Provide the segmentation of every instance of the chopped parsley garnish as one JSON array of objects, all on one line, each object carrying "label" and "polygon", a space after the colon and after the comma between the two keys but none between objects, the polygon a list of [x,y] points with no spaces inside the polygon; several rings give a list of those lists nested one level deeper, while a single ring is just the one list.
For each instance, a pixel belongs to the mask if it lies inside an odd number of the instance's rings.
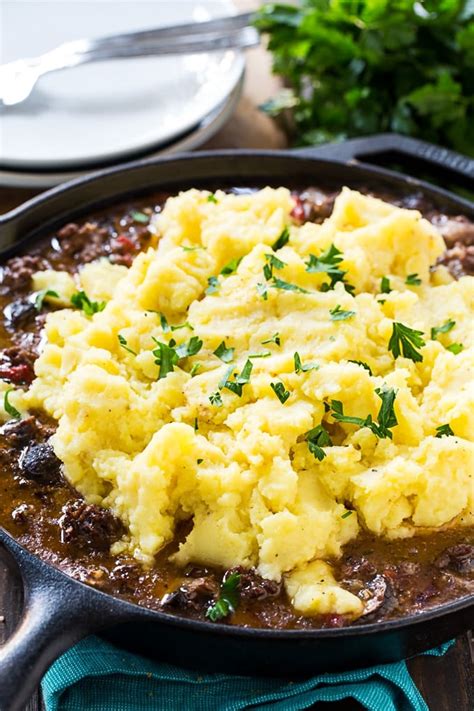
[{"label": "chopped parsley garnish", "polygon": [[270,383],[270,386],[282,404],[286,402],[290,396],[290,391],[286,390],[284,384],[280,381],[279,381],[274,383],[274,382]]},{"label": "chopped parsley garnish", "polygon": [[123,335],[122,334],[118,334],[117,336],[120,346],[133,355],[137,356],[137,353],[132,349],[128,346],[127,341]]},{"label": "chopped parsley garnish", "polygon": [[282,345],[281,344],[281,341],[279,333],[275,333],[272,337],[266,340],[261,342],[263,346],[264,345],[272,343],[274,343],[278,346]]},{"label": "chopped parsley garnish", "polygon": [[177,365],[179,358],[174,348],[167,344],[159,341],[153,337],[153,339],[159,348],[153,350],[152,352],[155,357],[155,363],[160,366],[158,380],[166,377],[168,373],[173,372],[175,364]]},{"label": "chopped parsley garnish", "polygon": [[309,292],[305,289],[299,286],[285,281],[273,276],[272,283],[273,288],[290,291],[308,294]]},{"label": "chopped parsley garnish", "polygon": [[197,465],[200,465],[204,460],[202,458],[198,458],[196,461]]},{"label": "chopped parsley garnish", "polygon": [[325,458],[326,454],[322,447],[328,446],[332,446],[332,441],[329,434],[326,430],[323,425],[320,424],[306,433],[305,437],[308,444],[308,449],[315,458],[321,461]]},{"label": "chopped parsley garnish", "polygon": [[82,310],[86,316],[92,316],[96,313],[100,312],[104,309],[106,305],[106,301],[98,302],[91,301],[84,291],[79,291],[72,295],[71,300],[71,304],[75,307]]},{"label": "chopped parsley garnish", "polygon": [[415,362],[423,362],[423,355],[416,349],[424,346],[425,342],[422,331],[418,331],[398,322],[393,322],[393,330],[388,344],[388,348],[396,360],[403,352],[403,356]]},{"label": "chopped parsley garnish", "polygon": [[439,334],[447,333],[452,330],[456,323],[454,320],[449,319],[445,323],[440,326],[436,327],[436,326],[431,328],[431,339],[435,340]]},{"label": "chopped parsley garnish", "polygon": [[233,371],[232,366],[221,381],[220,387],[225,388],[238,395],[239,397],[242,396],[243,386],[249,382],[252,369],[253,369],[253,363],[249,360],[247,360],[240,374],[236,376],[234,375],[235,379],[230,381],[229,377]]},{"label": "chopped parsley garnish", "polygon": [[190,372],[190,376],[192,377],[196,375],[202,366],[201,363],[194,363],[192,367]]},{"label": "chopped parsley garnish", "polygon": [[4,409],[7,414],[11,417],[15,419],[21,419],[21,413],[10,403],[9,398],[10,393],[14,391],[14,388],[10,388],[4,392]]},{"label": "chopped parsley garnish", "polygon": [[414,286],[418,286],[422,284],[422,280],[418,275],[417,273],[415,273],[407,275],[405,282],[406,285]]},{"label": "chopped parsley garnish", "polygon": [[271,356],[271,352],[269,351],[267,351],[267,352],[251,354],[248,355],[248,358],[265,358]]},{"label": "chopped parsley garnish", "polygon": [[159,314],[160,318],[160,322],[162,329],[165,333],[167,332],[179,330],[183,328],[187,328],[191,330],[194,330],[193,326],[187,321],[181,324],[175,325],[170,325],[167,320],[164,314],[160,312]]},{"label": "chopped parsley garnish", "polygon": [[336,305],[336,307],[330,310],[331,320],[336,321],[346,320],[351,318],[356,315],[354,311],[347,311],[341,309],[340,305]]},{"label": "chopped parsley garnish", "polygon": [[201,250],[205,250],[205,247],[204,247],[200,245],[196,246],[182,246],[183,251],[187,252],[191,252]]},{"label": "chopped parsley garnish", "polygon": [[273,269],[277,269],[279,270],[283,269],[286,265],[285,263],[272,254],[265,254],[266,263],[263,268],[263,273],[266,280],[268,281],[272,278],[273,274]]},{"label": "chopped parsley garnish", "polygon": [[275,252],[285,246],[288,242],[290,237],[289,230],[287,226],[286,225],[282,232],[278,238],[272,246],[272,248]]},{"label": "chopped parsley garnish", "polygon": [[176,347],[175,341],[171,340],[169,344],[163,343],[152,337],[159,348],[152,351],[155,358],[155,363],[160,366],[158,380],[166,377],[168,373],[173,372],[174,366],[178,364],[179,360],[197,354],[202,346],[202,341],[194,335],[187,343],[183,343]]},{"label": "chopped parsley garnish", "polygon": [[256,287],[257,291],[257,293],[265,300],[269,299],[268,298],[268,293],[267,284],[263,283],[257,283]]},{"label": "chopped parsley garnish", "polygon": [[207,202],[213,203],[216,204],[218,203],[218,201],[215,195],[211,193],[211,194],[207,196]]},{"label": "chopped parsley garnish", "polygon": [[220,274],[226,276],[231,274],[235,272],[237,269],[243,257],[236,257],[231,260],[221,269]]},{"label": "chopped parsley garnish", "polygon": [[385,276],[381,277],[380,293],[388,294],[392,291],[389,278]]},{"label": "chopped parsley garnish", "polygon": [[234,348],[227,348],[225,342],[223,340],[213,353],[221,360],[226,363],[230,363],[234,357]]},{"label": "chopped parsley garnish", "polygon": [[446,349],[456,355],[460,353],[464,348],[463,344],[459,343],[454,343],[446,347]]},{"label": "chopped parsley garnish", "polygon": [[436,438],[440,438],[444,436],[454,436],[454,433],[452,429],[449,424],[444,424],[437,427],[436,428]]},{"label": "chopped parsley garnish", "polygon": [[348,363],[349,362],[353,363],[362,367],[366,370],[368,371],[371,376],[373,375],[372,371],[370,367],[367,363],[364,362],[359,360],[355,360],[349,359]]},{"label": "chopped parsley garnish", "polygon": [[198,419],[196,416],[194,419],[194,430],[197,431],[199,430]]},{"label": "chopped parsley garnish", "polygon": [[353,512],[352,510],[348,510],[343,514],[341,516],[342,519],[346,519],[347,518],[353,514]]},{"label": "chopped parsley garnish", "polygon": [[196,355],[201,349],[204,342],[196,336],[193,336],[187,343],[183,343],[176,347],[175,351],[179,359],[188,357]]},{"label": "chopped parsley garnish", "polygon": [[220,287],[218,279],[218,277],[214,276],[210,276],[212,277],[208,277],[208,286],[205,291],[205,295],[210,295],[218,292]]},{"label": "chopped parsley garnish", "polygon": [[350,293],[354,292],[354,287],[346,283],[344,278],[347,272],[339,268],[339,264],[343,261],[343,253],[332,243],[328,248],[317,257],[310,253],[309,259],[306,263],[306,271],[310,273],[326,273],[330,278],[330,283],[323,284],[321,291],[328,291],[334,289],[335,283],[342,282],[346,290]]},{"label": "chopped parsley garnish", "polygon": [[298,352],[294,352],[294,365],[295,373],[306,372],[314,369],[318,369],[319,365],[315,363],[308,363],[304,365],[302,364],[300,356]]},{"label": "chopped parsley garnish", "polygon": [[35,298],[34,303],[35,307],[37,311],[41,311],[45,298],[48,297],[60,298],[58,293],[53,290],[43,290],[38,292]]},{"label": "chopped parsley garnish", "polygon": [[239,603],[239,587],[241,576],[238,572],[234,572],[225,577],[221,584],[218,598],[207,610],[206,615],[211,621],[215,622],[226,617],[235,611]]},{"label": "chopped parsley garnish", "polygon": [[150,216],[142,212],[138,211],[135,211],[131,213],[132,221],[143,224],[148,224],[150,221]]},{"label": "chopped parsley garnish", "polygon": [[220,392],[216,391],[217,392],[213,393],[209,396],[209,399],[210,403],[219,407],[223,405],[223,403]]},{"label": "chopped parsley garnish", "polygon": [[331,401],[331,406],[333,418],[337,421],[342,423],[355,424],[362,428],[367,426],[379,439],[388,438],[392,439],[392,432],[389,430],[398,424],[394,408],[394,403],[396,396],[396,391],[391,388],[378,389],[374,392],[381,398],[382,402],[377,418],[378,422],[374,422],[370,414],[364,418],[344,415],[342,402],[334,400]]}]

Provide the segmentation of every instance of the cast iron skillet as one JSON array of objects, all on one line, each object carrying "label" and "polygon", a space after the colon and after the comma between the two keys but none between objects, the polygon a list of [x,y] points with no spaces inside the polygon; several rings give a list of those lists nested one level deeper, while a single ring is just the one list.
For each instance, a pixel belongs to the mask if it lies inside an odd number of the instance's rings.
[{"label": "cast iron skillet", "polygon": [[[72,579],[27,552],[0,528],[0,539],[18,565],[24,583],[24,613],[21,623],[11,639],[0,650],[0,708],[4,711],[19,709],[27,700],[43,674],[55,658],[85,635],[100,630],[109,639],[133,651],[181,665],[214,671],[285,676],[301,675],[388,662],[411,656],[458,635],[472,625],[474,604],[473,596],[442,605],[433,610],[401,619],[336,629],[282,631],[238,628],[227,625],[190,620],[143,608],[108,595]],[[357,158],[362,156],[374,162],[389,158],[414,162],[425,169],[441,171],[442,180],[462,182],[465,189],[474,190],[474,160],[421,142],[387,134],[381,136],[301,151],[228,151],[190,154],[158,160],[134,162],[100,172],[49,191],[0,218],[0,249],[13,254],[19,243],[32,241],[38,236],[103,204],[117,201],[132,193],[142,193],[151,189],[180,189],[192,186],[216,188],[223,185],[290,184],[310,185],[327,184],[357,186],[361,184],[404,194],[420,191],[441,208],[474,217],[474,203],[427,183],[381,168],[360,163]]]}]

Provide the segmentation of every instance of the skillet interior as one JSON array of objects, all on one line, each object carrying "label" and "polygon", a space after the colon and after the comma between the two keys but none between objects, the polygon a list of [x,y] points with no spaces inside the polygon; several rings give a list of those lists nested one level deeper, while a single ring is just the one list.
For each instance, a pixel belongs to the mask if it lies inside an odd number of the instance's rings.
[{"label": "skillet interior", "polygon": [[[467,601],[459,601],[442,606],[432,612],[392,622],[333,630],[309,631],[241,630],[192,621],[170,620],[167,614],[139,610],[145,627],[137,623],[115,629],[111,634],[113,638],[134,648],[160,656],[164,654],[172,661],[205,667],[207,658],[211,669],[232,667],[234,671],[271,671],[275,664],[284,664],[288,672],[348,667],[410,655],[430,646],[465,628],[471,616]],[[13,252],[19,241],[28,243],[59,225],[95,208],[124,198],[131,193],[141,193],[148,188],[173,190],[189,187],[207,187],[256,184],[321,184],[340,187],[343,183],[355,188],[363,186],[405,194],[419,189],[439,207],[449,212],[461,212],[474,218],[474,205],[431,186],[375,168],[341,164],[288,154],[242,152],[237,154],[224,152],[218,155],[214,153],[166,160],[155,164],[144,162],[81,181],[68,187],[56,189],[16,210],[0,220],[1,237],[10,243]],[[159,625],[158,635],[149,635],[151,621]],[[119,604],[111,598],[109,604],[111,609]],[[88,594],[102,597],[103,594],[88,590]]]}]

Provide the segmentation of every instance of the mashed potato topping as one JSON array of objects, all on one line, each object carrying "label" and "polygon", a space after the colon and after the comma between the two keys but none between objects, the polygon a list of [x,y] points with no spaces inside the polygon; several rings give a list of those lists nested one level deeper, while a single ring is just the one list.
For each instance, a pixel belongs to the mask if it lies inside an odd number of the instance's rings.
[{"label": "mashed potato topping", "polygon": [[90,501],[110,508],[125,522],[129,534],[114,550],[127,549],[146,563],[172,538],[178,521],[191,520],[193,526],[173,558],[179,566],[192,562],[221,566],[255,566],[262,576],[284,581],[295,608],[306,614],[333,612],[356,616],[362,612],[362,601],[336,584],[329,562],[363,528],[387,538],[407,537],[420,530],[473,523],[473,277],[453,281],[442,267],[432,268],[445,246],[440,235],[418,212],[399,208],[345,188],[337,199],[332,216],[322,224],[292,225],[293,200],[287,188],[267,189],[241,196],[190,190],[170,199],[153,225],[159,245],[138,256],[129,270],[101,261],[82,268],[79,285],[64,273],[40,272],[35,277],[36,288],[54,289],[65,305],[78,287],[106,307],[91,314],[69,307],[51,313],[46,320],[46,345],[36,364],[36,380],[17,406],[42,407],[59,422],[52,444],[70,482]]}]

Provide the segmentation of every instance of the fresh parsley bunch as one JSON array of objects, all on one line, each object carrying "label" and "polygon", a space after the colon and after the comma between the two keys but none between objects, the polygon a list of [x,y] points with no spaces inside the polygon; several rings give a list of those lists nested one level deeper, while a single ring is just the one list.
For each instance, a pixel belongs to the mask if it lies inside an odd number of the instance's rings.
[{"label": "fresh parsley bunch", "polygon": [[269,48],[273,54],[273,68],[290,88],[263,107],[275,116],[286,108],[292,108],[299,143],[314,144],[377,132],[392,131],[439,143],[474,156],[474,0],[300,0],[299,4],[265,4],[256,17],[256,26],[269,37]]}]

